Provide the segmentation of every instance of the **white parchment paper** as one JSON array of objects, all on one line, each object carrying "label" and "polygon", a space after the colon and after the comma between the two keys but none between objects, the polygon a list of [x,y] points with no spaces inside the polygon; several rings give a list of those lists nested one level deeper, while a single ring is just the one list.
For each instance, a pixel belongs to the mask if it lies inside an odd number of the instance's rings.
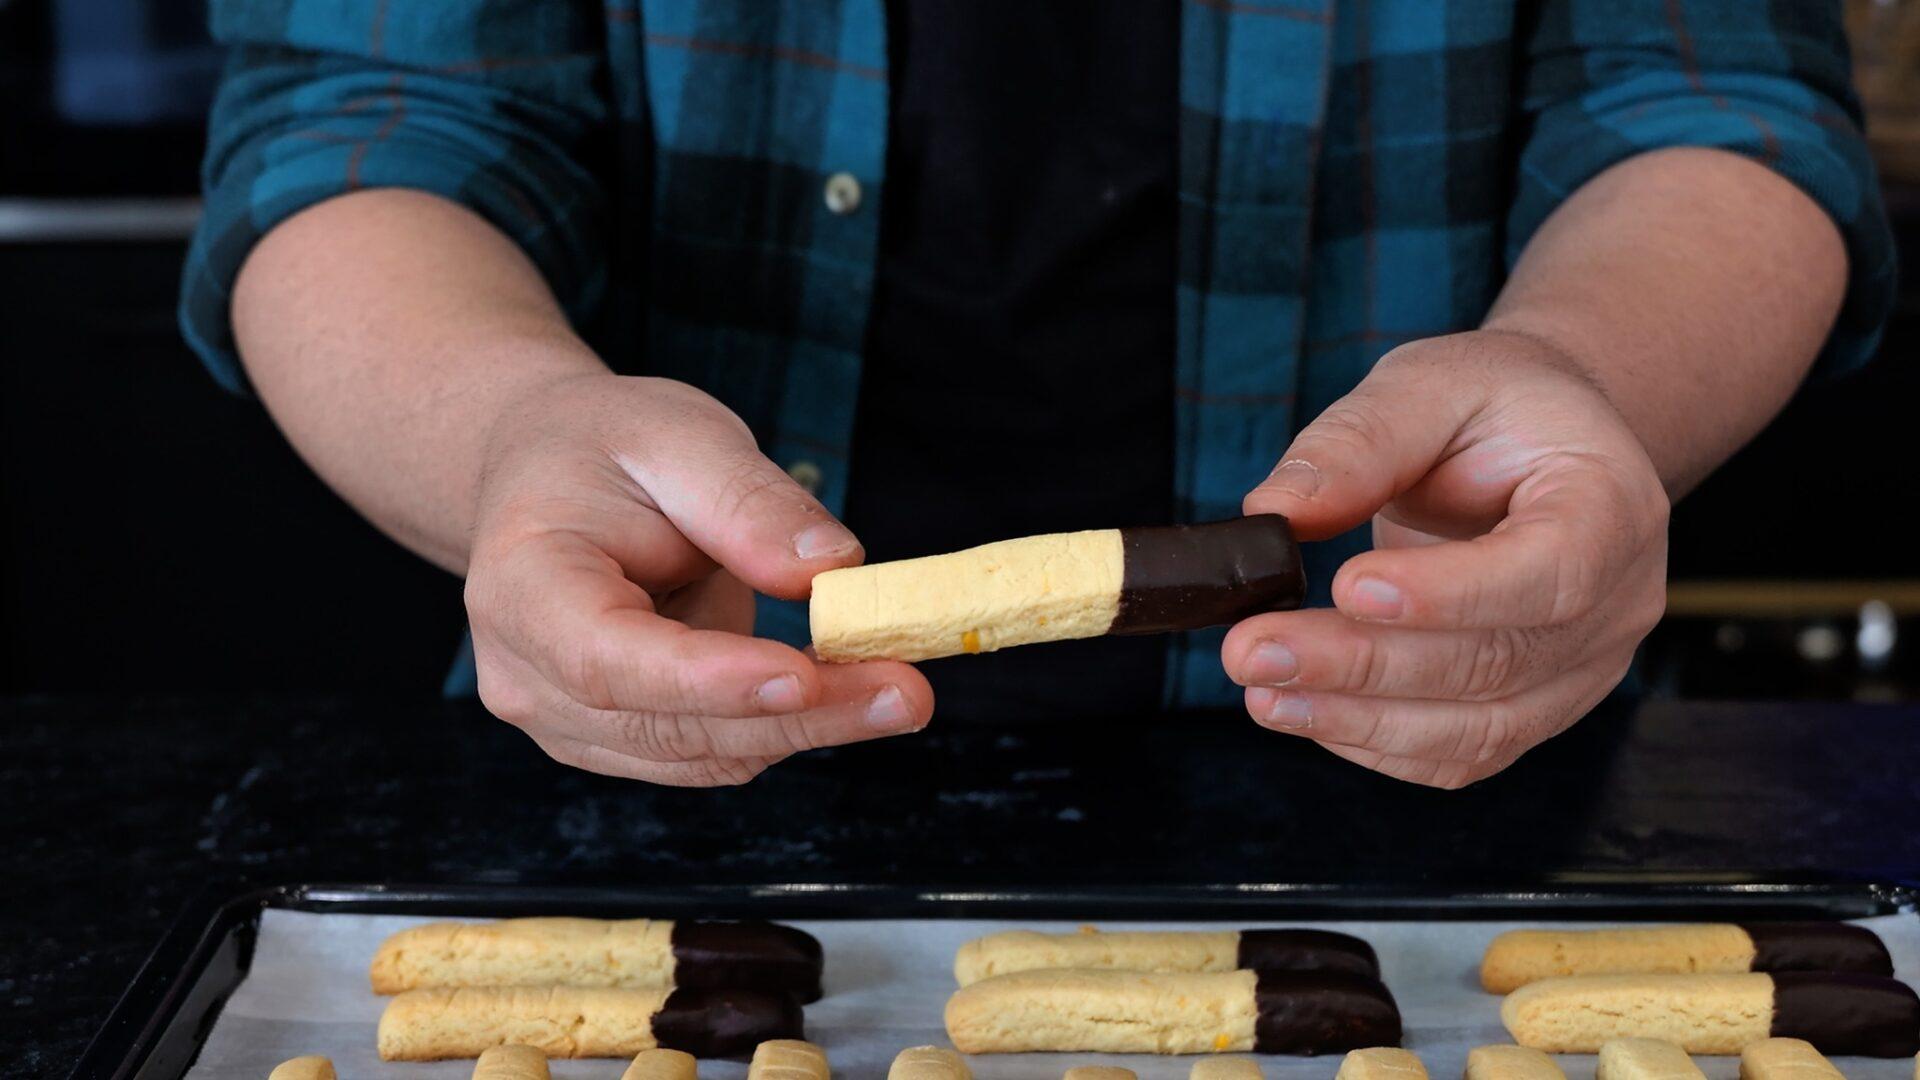
[{"label": "white parchment paper", "polygon": [[[375,1027],[385,1001],[368,989],[367,964],[380,941],[401,928],[432,920],[411,917],[267,911],[263,915],[253,969],[226,1006],[190,1075],[198,1080],[263,1080],[274,1065],[290,1057],[317,1053],[332,1057],[342,1080],[466,1080],[472,1062],[383,1063],[375,1051]],[[1068,930],[1077,924],[959,920],[793,921],[822,940],[826,957],[826,998],[805,1008],[807,1037],[827,1049],[837,1080],[883,1080],[894,1053],[909,1046],[946,1043],[940,1017],[954,985],[950,967],[956,949],[969,938],[1010,928]],[[1435,1080],[1455,1080],[1472,1046],[1509,1041],[1498,1019],[1499,998],[1479,990],[1478,963],[1486,942],[1504,929],[1550,923],[1475,923],[1386,921],[1267,924],[1322,927],[1358,935],[1374,945],[1406,1025],[1405,1045],[1423,1058]],[[1055,1080],[1072,1064],[1118,1064],[1134,1069],[1143,1080],[1185,1080],[1192,1059],[1082,1054],[976,1056],[969,1061],[979,1080]],[[1897,915],[1860,921],[1880,934],[1894,956],[1897,977],[1920,986],[1920,917]],[[1268,1080],[1330,1080],[1338,1055],[1319,1058],[1263,1057]],[[1836,1059],[1849,1080],[1915,1080],[1914,1060]],[[554,1061],[553,1075],[564,1080],[617,1080],[626,1063],[612,1060]],[[706,1061],[701,1064],[702,1080],[742,1080],[744,1063]],[[1737,1058],[1700,1058],[1709,1080],[1732,1080],[1737,1074]],[[1592,1080],[1594,1057],[1570,1054],[1560,1060],[1570,1080]],[[1109,929],[1218,929],[1220,923],[1101,923]]]}]

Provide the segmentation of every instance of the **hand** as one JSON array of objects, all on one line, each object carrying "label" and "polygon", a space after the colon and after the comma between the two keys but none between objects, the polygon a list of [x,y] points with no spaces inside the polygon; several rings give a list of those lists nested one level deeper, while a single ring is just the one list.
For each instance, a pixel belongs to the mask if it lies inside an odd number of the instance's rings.
[{"label": "hand", "polygon": [[918,730],[932,714],[932,690],[913,667],[890,662],[827,666],[786,645],[751,637],[755,589],[782,598],[804,599],[816,572],[859,563],[864,555],[854,536],[759,450],[745,425],[722,405],[691,387],[667,380],[579,374],[542,385],[505,412],[487,439],[466,590],[482,700],[495,714],[525,730],[552,758],[592,771],[687,787],[741,783],[796,751]]},{"label": "hand", "polygon": [[1245,498],[1244,511],[1285,513],[1304,539],[1325,539],[1372,518],[1376,549],[1347,561],[1332,583],[1336,608],[1258,615],[1232,628],[1222,650],[1226,670],[1246,691],[1248,711],[1265,727],[1315,740],[1339,756],[1402,779],[1451,789],[1491,775],[1580,718],[1623,678],[1638,643],[1663,612],[1668,499],[1648,454],[1603,393],[1572,359],[1539,339],[1513,332],[1477,331],[1407,344],[1383,358],[1365,380],[1301,432],[1272,475]]}]

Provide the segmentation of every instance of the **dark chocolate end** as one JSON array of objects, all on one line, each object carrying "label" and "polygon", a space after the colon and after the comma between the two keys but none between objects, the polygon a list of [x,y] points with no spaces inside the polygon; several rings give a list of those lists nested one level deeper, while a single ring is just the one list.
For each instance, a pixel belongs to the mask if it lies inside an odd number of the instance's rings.
[{"label": "dark chocolate end", "polygon": [[1888,1057],[1905,1057],[1920,1053],[1920,996],[1903,983],[1887,977],[1849,972],[1785,972],[1774,974],[1774,1012],[1770,1028],[1773,1036],[1804,1039],[1826,1055]]},{"label": "dark chocolate end", "polygon": [[682,921],[675,924],[670,941],[675,958],[674,985],[689,988],[737,987],[786,991],[803,1002],[816,1001],[822,994],[823,951],[818,940],[802,931],[775,923]]},{"label": "dark chocolate end", "polygon": [[1375,978],[1341,972],[1268,972],[1259,974],[1256,990],[1257,1012],[1255,1050],[1260,1053],[1289,1054],[1315,1054],[1381,1046],[1399,1046],[1402,1035],[1401,1018],[1389,990]]},{"label": "dark chocolate end", "polygon": [[800,1005],[790,994],[774,990],[724,989],[691,989],[682,987],[673,991],[652,1019],[652,1031],[658,1046],[684,1051],[698,1058],[746,1057],[761,1042],[773,1039],[803,1039],[803,1015]]},{"label": "dark chocolate end", "polygon": [[1163,633],[1232,623],[1262,612],[1295,609],[1305,601],[1305,581],[1300,552],[1284,515],[1265,514],[1205,524],[1121,529],[1124,565],[1120,606],[1109,633],[1115,634]]},{"label": "dark chocolate end", "polygon": [[1888,976],[1893,970],[1891,958],[1883,942],[1871,930],[1839,922],[1768,922],[1741,925],[1753,940],[1756,951],[1751,970],[1765,972],[1796,971],[1849,971]]},{"label": "dark chocolate end", "polygon": [[1244,930],[1240,936],[1236,965],[1240,969],[1261,972],[1299,971],[1339,971],[1378,979],[1379,973],[1377,957],[1369,943],[1351,935],[1321,930],[1288,929],[1284,930]]}]

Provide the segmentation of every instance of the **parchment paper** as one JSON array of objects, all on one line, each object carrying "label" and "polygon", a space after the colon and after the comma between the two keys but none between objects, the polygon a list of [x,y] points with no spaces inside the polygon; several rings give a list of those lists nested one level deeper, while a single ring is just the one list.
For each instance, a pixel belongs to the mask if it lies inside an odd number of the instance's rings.
[{"label": "parchment paper", "polygon": [[[226,1006],[190,1075],[201,1080],[263,1080],[274,1065],[293,1056],[318,1053],[332,1057],[342,1080],[466,1080],[472,1062],[382,1063],[375,1052],[375,1027],[385,1001],[368,989],[367,964],[378,944],[391,932],[429,920],[413,917],[267,911],[263,915],[253,969]],[[974,936],[1015,928],[1069,930],[1073,923],[936,920],[792,922],[821,938],[826,954],[826,998],[806,1007],[806,1035],[826,1048],[837,1080],[883,1080],[894,1053],[908,1046],[945,1043],[941,1011],[954,986],[950,963],[958,946]],[[1476,970],[1486,942],[1503,929],[1552,923],[1387,922],[1261,923],[1319,927],[1352,933],[1373,943],[1404,1018],[1407,1047],[1421,1055],[1435,1080],[1457,1079],[1472,1046],[1510,1041],[1498,1021],[1499,998],[1479,990]],[[1143,1080],[1185,1080],[1192,1059],[1080,1054],[975,1056],[969,1062],[979,1080],[1056,1080],[1072,1064],[1118,1064],[1135,1070]],[[1880,934],[1894,955],[1897,977],[1920,986],[1920,917],[1897,915],[1860,921]],[[1339,1060],[1330,1058],[1261,1057],[1268,1080],[1330,1080]],[[1849,1080],[1914,1080],[1914,1060],[1835,1059]],[[602,1059],[553,1062],[553,1075],[564,1080],[618,1080],[625,1062]],[[702,1061],[701,1080],[742,1080],[746,1066],[736,1062]],[[1738,1074],[1736,1058],[1698,1058],[1710,1080],[1731,1080]],[[1571,1054],[1560,1058],[1570,1080],[1592,1080],[1594,1057]],[[1222,923],[1107,923],[1107,929],[1218,929]]]}]

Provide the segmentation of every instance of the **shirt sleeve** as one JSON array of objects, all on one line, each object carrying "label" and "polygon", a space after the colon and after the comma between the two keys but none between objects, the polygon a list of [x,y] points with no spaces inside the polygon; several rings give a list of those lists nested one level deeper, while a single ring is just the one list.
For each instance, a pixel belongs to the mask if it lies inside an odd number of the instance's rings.
[{"label": "shirt sleeve", "polygon": [[606,260],[599,239],[606,198],[595,169],[606,124],[601,5],[570,0],[336,0],[322,5],[295,0],[213,0],[210,13],[214,36],[231,49],[211,115],[202,178],[206,205],[183,272],[179,317],[185,338],[223,387],[242,393],[247,383],[235,350],[228,308],[233,283],[250,249],[275,225],[310,205],[358,189],[392,187],[422,190],[456,201],[480,214],[525,250],[575,321],[586,318],[603,288]]},{"label": "shirt sleeve", "polygon": [[1895,300],[1896,274],[1894,248],[1850,75],[1848,50],[1837,2],[1756,3],[1722,0],[1544,0],[1527,32],[1521,101],[1531,123],[1521,156],[1516,198],[1508,223],[1508,266],[1555,207],[1588,179],[1631,155],[1673,146],[1713,147],[1737,153],[1775,170],[1815,200],[1840,228],[1849,257],[1849,287],[1839,316],[1815,372],[1823,376],[1856,366],[1872,356]]}]

